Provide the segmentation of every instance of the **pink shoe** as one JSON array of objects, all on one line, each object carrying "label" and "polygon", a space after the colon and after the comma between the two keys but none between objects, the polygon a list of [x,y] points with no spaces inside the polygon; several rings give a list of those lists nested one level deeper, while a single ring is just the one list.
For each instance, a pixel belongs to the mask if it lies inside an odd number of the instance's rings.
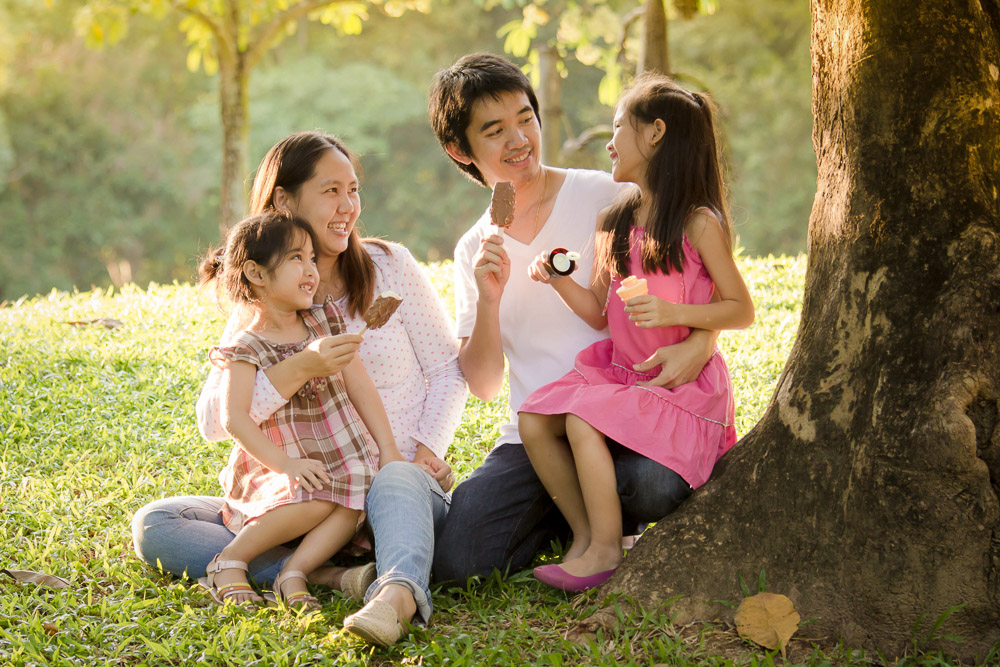
[{"label": "pink shoe", "polygon": [[557,564],[552,564],[535,567],[533,573],[535,578],[546,585],[569,592],[583,592],[599,586],[607,581],[615,572],[617,568],[583,577],[574,576],[568,573]]}]

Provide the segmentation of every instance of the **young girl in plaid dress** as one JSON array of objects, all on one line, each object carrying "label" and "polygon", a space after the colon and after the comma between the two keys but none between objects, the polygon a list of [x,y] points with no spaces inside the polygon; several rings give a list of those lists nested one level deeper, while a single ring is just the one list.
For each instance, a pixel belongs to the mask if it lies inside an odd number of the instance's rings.
[{"label": "young girl in plaid dress", "polygon": [[262,601],[246,581],[247,562],[273,547],[299,537],[303,538],[274,583],[274,593],[289,605],[316,609],[318,602],[306,590],[306,576],[352,540],[361,521],[365,495],[380,464],[401,459],[383,405],[358,356],[336,376],[310,379],[286,405],[257,427],[249,413],[256,372],[308,347],[320,347],[345,328],[343,320],[331,301],[314,306],[312,302],[318,283],[311,227],[303,221],[273,211],[248,218],[231,229],[225,248],[210,252],[199,269],[203,283],[212,282],[238,307],[247,309],[247,326],[229,346],[212,349],[212,361],[224,368],[223,422],[236,444],[220,477],[227,498],[221,516],[236,538],[206,567],[207,576],[200,580],[217,602],[258,603]]}]

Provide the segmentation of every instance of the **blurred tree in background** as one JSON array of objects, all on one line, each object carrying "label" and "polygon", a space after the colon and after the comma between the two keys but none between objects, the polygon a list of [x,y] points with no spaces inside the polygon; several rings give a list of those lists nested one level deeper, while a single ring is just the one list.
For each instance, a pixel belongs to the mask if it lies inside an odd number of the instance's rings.
[{"label": "blurred tree in background", "polygon": [[[218,78],[188,71],[189,48],[177,36],[177,23],[136,13],[116,48],[92,51],[73,29],[82,0],[0,0],[0,235],[0,301],[55,288],[192,279],[195,256],[218,239],[219,166],[222,162]],[[435,72],[469,51],[503,52],[512,22],[524,22],[526,8],[514,2],[485,4],[438,0],[427,14],[410,12],[398,19],[373,11],[360,35],[340,36],[323,24],[300,19],[293,32],[259,61],[249,93],[250,126],[248,163],[240,185],[248,183],[259,160],[273,143],[294,130],[322,129],[339,135],[363,156],[363,223],[368,233],[406,244],[421,259],[449,258],[457,238],[488,204],[489,192],[470,185],[442,154],[426,119],[426,91]],[[815,189],[815,164],[810,139],[809,8],[805,0],[720,0],[715,12],[681,20],[669,4],[671,65],[688,84],[711,91],[722,107],[733,173],[733,199],[741,242],[751,253],[803,251],[808,214]],[[597,99],[607,71],[593,65],[593,50],[567,51],[562,61],[562,138],[574,137],[588,127],[608,123],[612,112]],[[599,3],[578,1],[578,8],[613,11],[614,23],[605,43],[596,18],[589,18],[594,43],[617,49],[622,17],[641,4],[638,0]],[[604,169],[609,166],[602,140],[573,158],[574,165]],[[634,27],[622,45],[628,58],[636,57],[639,32]],[[536,57],[514,58],[532,72]],[[553,0],[539,6],[547,12],[558,4]]]}]

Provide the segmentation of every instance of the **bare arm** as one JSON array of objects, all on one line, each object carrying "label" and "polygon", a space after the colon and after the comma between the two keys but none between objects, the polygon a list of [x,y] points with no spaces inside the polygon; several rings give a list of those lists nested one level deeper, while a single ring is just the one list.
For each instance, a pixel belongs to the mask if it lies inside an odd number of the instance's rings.
[{"label": "bare arm", "polygon": [[321,462],[311,459],[293,459],[285,454],[280,447],[271,442],[249,415],[249,411],[256,369],[252,364],[242,361],[228,361],[223,371],[222,382],[224,400],[222,406],[222,420],[226,430],[246,452],[270,470],[288,477],[290,489],[300,483],[308,493],[331,482]]},{"label": "bare arm", "polygon": [[482,239],[479,250],[473,259],[473,270],[478,295],[476,307],[476,317],[471,336],[462,339],[459,354],[459,364],[472,393],[479,398],[486,401],[492,400],[499,392],[503,384],[504,360],[500,331],[499,312],[500,300],[510,272],[510,260],[503,246],[503,237],[494,235]]},{"label": "bare arm", "polygon": [[380,467],[392,461],[405,461],[397,447],[383,403],[373,383],[362,365],[359,357],[354,357],[343,371],[343,375],[348,396],[352,404],[362,419],[379,448]]},{"label": "bare arm", "polygon": [[607,325],[607,318],[604,307],[610,282],[608,274],[593,268],[590,287],[584,287],[568,276],[551,276],[545,268],[547,253],[542,252],[528,268],[529,275],[533,280],[551,285],[569,309],[595,330],[603,330]]},{"label": "bare arm", "polygon": [[672,326],[678,325],[698,329],[720,330],[725,329],[740,329],[748,327],[754,321],[754,308],[749,292],[733,258],[721,224],[714,216],[704,213],[695,213],[687,224],[686,233],[693,246],[697,249],[704,265],[713,281],[719,298],[707,304],[696,305],[671,303],[650,295],[637,297],[628,301],[625,312],[630,313],[629,319],[644,328]]}]

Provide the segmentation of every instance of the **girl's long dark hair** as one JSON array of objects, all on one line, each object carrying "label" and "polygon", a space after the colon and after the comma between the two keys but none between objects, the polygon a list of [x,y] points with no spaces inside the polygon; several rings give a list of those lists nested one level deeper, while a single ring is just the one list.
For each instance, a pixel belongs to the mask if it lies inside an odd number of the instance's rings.
[{"label": "girl's long dark hair", "polygon": [[[681,270],[684,262],[683,241],[685,223],[691,212],[700,207],[708,207],[719,217],[728,239],[731,231],[713,111],[714,105],[707,95],[686,90],[668,77],[654,72],[646,72],[636,78],[618,104],[626,111],[626,120],[638,129],[661,118],[666,127],[664,135],[656,146],[649,148],[646,180],[652,200],[641,247],[642,268],[645,272]],[[631,225],[641,202],[639,190],[633,189],[622,196],[607,212],[597,240],[598,267],[622,278],[629,275],[628,263]]]},{"label": "girl's long dark hair", "polygon": [[[275,144],[264,157],[255,176],[250,199],[250,214],[257,214],[274,209],[274,196],[276,188],[280,187],[293,196],[297,196],[302,185],[313,176],[316,164],[327,150],[337,150],[347,157],[360,179],[362,175],[360,162],[352,151],[337,137],[319,132],[307,131],[293,134]],[[341,276],[347,293],[348,311],[351,316],[356,316],[365,311],[373,301],[375,285],[376,265],[362,244],[371,243],[384,249],[387,254],[391,254],[390,246],[377,239],[360,237],[357,224],[352,229],[346,250],[338,258]]]}]

